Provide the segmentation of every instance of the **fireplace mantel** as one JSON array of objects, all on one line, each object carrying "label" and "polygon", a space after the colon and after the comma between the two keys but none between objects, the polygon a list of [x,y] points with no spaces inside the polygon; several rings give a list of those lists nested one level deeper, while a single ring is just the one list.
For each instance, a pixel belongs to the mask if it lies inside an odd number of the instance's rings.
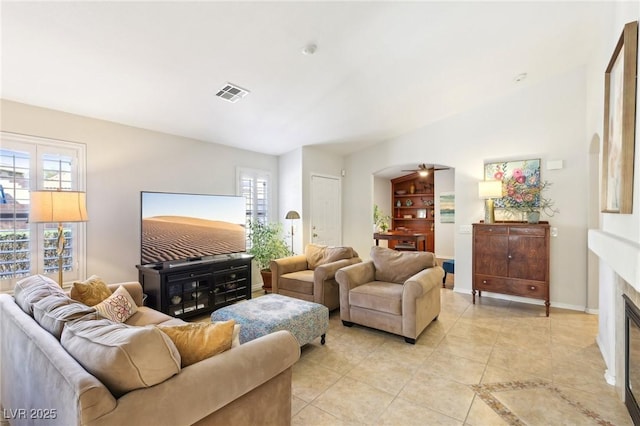
[{"label": "fireplace mantel", "polygon": [[600,230],[589,230],[588,239],[588,246],[601,260],[609,265],[613,271],[630,284],[636,291],[640,292],[640,244]]},{"label": "fireplace mantel", "polygon": [[604,376],[608,383],[616,386],[619,396],[624,399],[624,333],[625,321],[622,294],[626,294],[639,305],[640,297],[640,244],[613,234],[597,229],[591,229],[588,234],[588,248],[600,258],[599,289],[599,329],[597,341],[607,367]]}]

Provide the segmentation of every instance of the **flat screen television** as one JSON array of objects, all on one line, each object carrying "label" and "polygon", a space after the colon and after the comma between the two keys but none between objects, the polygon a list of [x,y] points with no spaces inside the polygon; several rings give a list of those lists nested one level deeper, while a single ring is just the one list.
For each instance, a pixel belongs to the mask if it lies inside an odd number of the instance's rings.
[{"label": "flat screen television", "polygon": [[141,191],[141,265],[159,265],[176,261],[197,261],[219,255],[246,252],[246,235],[245,231],[246,209],[244,196],[236,196],[154,192]]}]

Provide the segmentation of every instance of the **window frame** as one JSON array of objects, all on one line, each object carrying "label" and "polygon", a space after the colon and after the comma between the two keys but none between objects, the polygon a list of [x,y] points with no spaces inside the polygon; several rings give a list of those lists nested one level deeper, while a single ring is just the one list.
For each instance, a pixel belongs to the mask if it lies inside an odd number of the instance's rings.
[{"label": "window frame", "polygon": [[[251,209],[251,216],[247,215],[247,220],[246,225],[248,230],[249,220],[261,220],[267,223],[270,221],[273,210],[273,184],[271,172],[265,170],[241,167],[236,168],[236,194],[240,196],[244,195],[242,191],[242,179],[252,179],[252,192],[254,195],[252,202],[252,206],[256,205],[258,191],[256,189],[256,184],[259,179],[263,179],[266,183],[267,189],[266,187],[267,196],[266,194],[265,213],[262,218],[256,216],[257,209]],[[247,233],[247,249],[251,248],[249,236]]]},{"label": "window frame", "polygon": [[[70,175],[71,187],[66,189],[78,191],[86,191],[86,145],[81,143],[0,131],[0,137],[3,149],[28,152],[30,157],[29,162],[29,192],[38,190],[49,189],[45,187],[44,167],[45,155],[61,155],[70,157],[72,163]],[[56,281],[58,276],[57,268],[54,272],[45,273],[44,238],[44,230],[51,228],[52,224],[42,223],[29,223],[28,228],[30,239],[30,275],[41,274],[49,277]],[[71,271],[64,271],[64,281],[83,279],[86,274],[86,223],[78,223],[64,223],[65,229],[72,228],[73,242],[73,262]],[[15,283],[25,277],[13,277],[0,280],[0,292],[12,291]]]}]

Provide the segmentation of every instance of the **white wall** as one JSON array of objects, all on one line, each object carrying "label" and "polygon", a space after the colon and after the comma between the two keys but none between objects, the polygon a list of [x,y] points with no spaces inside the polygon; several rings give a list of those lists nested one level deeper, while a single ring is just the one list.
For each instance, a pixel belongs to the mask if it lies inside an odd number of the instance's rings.
[{"label": "white wall", "polygon": [[90,220],[87,224],[87,274],[97,274],[109,282],[137,280],[138,276],[135,266],[140,262],[140,191],[159,191],[222,194],[236,194],[235,167],[248,167],[270,171],[274,179],[275,199],[278,199],[278,161],[276,157],[122,125],[3,100],[1,104],[1,130],[10,132],[85,143],[87,147],[87,207]]},{"label": "white wall", "polygon": [[[416,158],[428,158],[435,164],[445,164],[455,169],[456,219],[455,229],[478,221],[483,218],[483,203],[477,196],[477,182],[483,179],[483,166],[486,161],[540,158],[543,166],[542,178],[554,182],[548,193],[562,213],[551,219],[552,226],[558,227],[559,236],[551,241],[551,306],[562,306],[576,309],[584,309],[586,298],[587,169],[585,92],[586,82],[585,69],[576,69],[539,84],[527,83],[511,95],[477,109],[452,117],[374,147],[346,156],[344,225],[345,237],[363,257],[367,257],[371,246],[369,210],[360,207],[372,205],[372,193],[362,189],[370,187],[372,173],[395,164],[409,163]],[[455,236],[456,291],[471,292],[471,235],[457,232]],[[545,168],[546,160],[564,159],[564,169],[549,171]]]},{"label": "white wall", "polygon": [[303,219],[305,211],[303,207],[302,188],[302,149],[297,149],[278,157],[279,169],[279,192],[280,196],[277,217],[273,217],[272,220],[282,222],[287,236],[287,241],[291,241],[290,236],[292,224],[293,226],[294,235],[293,242],[293,249],[294,253],[299,254],[303,252],[303,220],[286,220],[285,217],[288,211],[293,210],[297,211]]},{"label": "white wall", "polygon": [[[598,137],[600,141],[600,157],[602,161],[602,155],[604,103],[604,73],[625,24],[640,18],[640,2],[616,2],[615,9],[602,44],[594,50],[594,60],[588,70],[588,86],[587,96],[588,105],[587,116],[588,136],[593,137]],[[640,118],[640,103],[636,102],[636,113],[634,175],[633,203],[632,214],[620,214],[602,213],[600,219],[601,229],[607,232],[640,244]],[[640,59],[637,66],[640,71]],[[584,149],[589,149],[587,144]]]},{"label": "white wall", "polygon": [[[615,384],[620,397],[624,400],[624,306],[621,296],[621,277],[629,277],[635,275],[629,271],[640,271],[640,258],[637,254],[640,241],[640,104],[636,101],[636,115],[633,195],[632,214],[599,213],[599,203],[590,203],[590,245],[601,256],[598,260],[591,251],[589,268],[590,296],[596,289],[594,283],[598,285],[598,301],[599,327],[597,340],[607,367],[605,377],[610,384]],[[603,23],[601,43],[592,49],[593,58],[587,71],[587,133],[590,139],[590,144],[585,144],[585,149],[592,152],[592,166],[602,186],[601,171],[595,164],[602,165],[602,155],[604,111],[604,73],[621,34],[625,24],[640,19],[640,2],[616,2],[612,5],[611,14],[603,17]],[[599,149],[598,162],[593,160],[596,143]],[[636,68],[640,71],[640,57]],[[629,284],[635,285],[634,280],[630,279]],[[599,199],[599,192],[592,197]],[[619,259],[630,259],[620,263]],[[598,220],[593,217],[599,215]]]},{"label": "white wall", "polygon": [[435,170],[434,181],[435,192],[434,196],[435,202],[435,253],[438,258],[454,258],[455,248],[454,244],[456,223],[441,223],[440,208],[440,194],[447,192],[455,192],[455,169],[447,169],[443,170]]}]

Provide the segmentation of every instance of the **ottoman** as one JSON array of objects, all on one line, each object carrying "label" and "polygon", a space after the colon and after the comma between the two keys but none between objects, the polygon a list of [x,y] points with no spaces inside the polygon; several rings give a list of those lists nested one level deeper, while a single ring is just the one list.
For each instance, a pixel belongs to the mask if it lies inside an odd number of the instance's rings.
[{"label": "ottoman", "polygon": [[211,321],[221,321],[233,319],[236,323],[241,325],[240,332],[240,342],[244,343],[270,333],[281,330],[290,331],[296,338],[300,346],[310,343],[317,337],[321,336],[321,344],[325,344],[325,336],[328,329],[328,318],[329,312],[327,307],[321,304],[306,301],[277,294],[270,294],[244,301],[218,309],[211,314]]},{"label": "ottoman", "polygon": [[451,273],[454,274],[455,272],[455,260],[453,259],[449,259],[451,260],[446,260],[444,261],[442,266],[445,272],[444,275],[442,283],[443,289],[445,286],[446,279],[447,277],[447,273]]}]

